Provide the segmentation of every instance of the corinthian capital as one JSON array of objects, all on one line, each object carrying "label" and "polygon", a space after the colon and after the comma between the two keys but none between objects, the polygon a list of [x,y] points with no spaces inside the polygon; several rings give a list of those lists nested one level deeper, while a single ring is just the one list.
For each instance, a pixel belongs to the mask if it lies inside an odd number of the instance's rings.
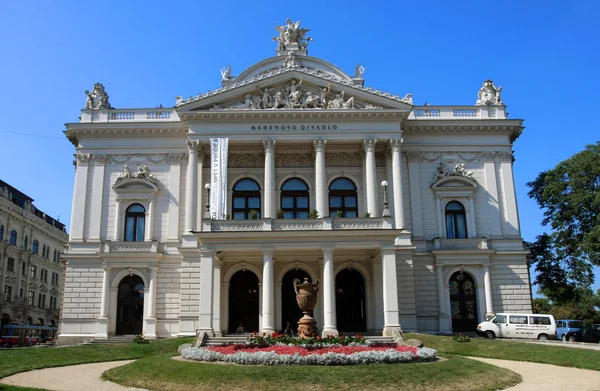
[{"label": "corinthian capital", "polygon": [[263,144],[265,151],[272,151],[274,150],[276,145],[276,141],[274,138],[268,137],[263,140]]},{"label": "corinthian capital", "polygon": [[363,145],[366,153],[368,151],[373,151],[376,145],[377,141],[377,139],[373,137],[369,137],[363,140]]},{"label": "corinthian capital", "polygon": [[390,149],[393,151],[399,151],[402,143],[403,143],[403,139],[401,138],[395,138],[389,140],[390,145]]},{"label": "corinthian capital", "polygon": [[327,141],[325,138],[321,137],[316,137],[318,138],[313,139],[313,145],[316,153],[319,150],[324,150],[325,147],[327,143]]},{"label": "corinthian capital", "polygon": [[199,150],[201,146],[201,145],[200,141],[196,140],[187,140],[186,143],[188,147],[190,153],[197,153]]}]

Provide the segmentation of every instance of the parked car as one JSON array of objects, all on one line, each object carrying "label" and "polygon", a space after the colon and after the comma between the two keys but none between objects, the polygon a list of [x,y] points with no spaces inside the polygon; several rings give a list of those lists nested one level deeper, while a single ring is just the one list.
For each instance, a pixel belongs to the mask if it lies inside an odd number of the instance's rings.
[{"label": "parked car", "polygon": [[569,333],[577,332],[584,326],[583,321],[577,320],[559,319],[556,323],[556,333],[557,339],[565,339]]},{"label": "parked car", "polygon": [[600,343],[600,328],[594,325],[586,325],[577,331],[571,332],[566,334],[566,340],[570,342],[581,342]]},{"label": "parked car", "polygon": [[556,339],[556,324],[553,316],[545,314],[528,314],[506,313],[499,313],[490,320],[480,323],[477,327],[477,335],[489,338],[503,337],[506,338],[532,338],[541,340]]}]

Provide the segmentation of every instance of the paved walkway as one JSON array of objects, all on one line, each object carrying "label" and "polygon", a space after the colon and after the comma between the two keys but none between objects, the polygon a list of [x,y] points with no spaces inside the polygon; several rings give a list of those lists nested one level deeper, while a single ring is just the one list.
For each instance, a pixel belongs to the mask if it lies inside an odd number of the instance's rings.
[{"label": "paved walkway", "polygon": [[[131,361],[116,361],[45,369],[26,372],[1,379],[0,383],[24,387],[41,388],[57,391],[78,391],[82,390],[97,391],[145,391],[141,389],[124,387],[119,385],[101,380],[101,374],[109,369],[130,363]],[[562,367],[544,364],[469,357],[469,358],[512,370],[522,376],[523,382],[518,385],[506,390],[515,391],[536,391],[540,390],[549,391],[600,391],[600,371],[596,371]]]}]

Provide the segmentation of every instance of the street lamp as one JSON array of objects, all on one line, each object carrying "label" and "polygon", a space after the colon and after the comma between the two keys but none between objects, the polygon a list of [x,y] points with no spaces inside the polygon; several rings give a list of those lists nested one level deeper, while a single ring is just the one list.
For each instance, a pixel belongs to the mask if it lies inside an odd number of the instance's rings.
[{"label": "street lamp", "polygon": [[205,213],[204,218],[206,219],[210,218],[210,183],[206,183],[204,187],[205,187],[206,191],[206,196]]},{"label": "street lamp", "polygon": [[381,186],[383,187],[383,195],[384,209],[382,215],[384,217],[392,217],[388,208],[387,193],[388,182],[385,180],[381,182]]}]

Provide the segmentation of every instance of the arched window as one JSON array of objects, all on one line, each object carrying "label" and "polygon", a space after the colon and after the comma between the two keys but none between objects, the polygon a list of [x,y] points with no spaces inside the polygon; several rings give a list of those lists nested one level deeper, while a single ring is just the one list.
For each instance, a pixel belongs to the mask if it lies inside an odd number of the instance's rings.
[{"label": "arched window", "polygon": [[[344,217],[353,218],[358,217],[357,196],[356,187],[352,181],[346,178],[338,178],[331,183],[329,187],[329,203],[330,217]],[[339,211],[342,216],[337,216]]]},{"label": "arched window", "polygon": [[285,218],[308,218],[309,214],[309,196],[308,187],[304,181],[296,178],[293,178],[286,181],[281,188],[281,209]]},{"label": "arched window", "polygon": [[258,213],[257,218],[261,218],[261,208],[260,187],[254,180],[246,178],[238,181],[233,188],[233,203],[232,212],[234,220],[242,220],[251,218],[250,211],[254,210]]},{"label": "arched window", "polygon": [[446,206],[445,210],[446,230],[446,234],[448,239],[458,239],[467,238],[467,231],[465,210],[463,205],[459,202],[455,201],[450,201]]},{"label": "arched window", "polygon": [[144,241],[145,219],[145,209],[142,205],[138,204],[133,204],[127,208],[125,218],[125,226],[124,241]]},{"label": "arched window", "polygon": [[33,242],[33,246],[32,251],[34,254],[38,254],[39,250],[39,244],[38,240],[34,240]]},{"label": "arched window", "polygon": [[12,230],[10,236],[10,244],[12,245],[16,245],[17,243],[17,232],[14,230]]}]

